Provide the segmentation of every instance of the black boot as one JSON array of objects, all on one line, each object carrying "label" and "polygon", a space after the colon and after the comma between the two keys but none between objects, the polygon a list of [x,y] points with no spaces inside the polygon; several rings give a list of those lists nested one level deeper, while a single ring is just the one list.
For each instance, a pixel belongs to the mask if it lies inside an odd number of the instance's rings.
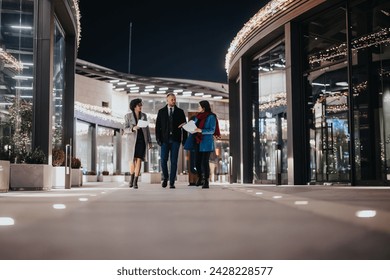
[{"label": "black boot", "polygon": [[134,173],[130,175],[131,177],[130,178],[129,187],[132,188],[133,188],[134,176],[136,175]]},{"label": "black boot", "polygon": [[204,178],[203,185],[202,184],[202,189],[210,188],[209,187],[209,179],[208,178]]},{"label": "black boot", "polygon": [[204,185],[203,184],[203,180],[204,181],[203,177],[200,175],[198,175],[198,178],[195,185],[198,186]]},{"label": "black boot", "polygon": [[138,181],[137,183],[138,179],[138,177],[137,175],[134,179],[134,184],[133,188],[136,189],[138,189],[138,183],[137,185]]}]

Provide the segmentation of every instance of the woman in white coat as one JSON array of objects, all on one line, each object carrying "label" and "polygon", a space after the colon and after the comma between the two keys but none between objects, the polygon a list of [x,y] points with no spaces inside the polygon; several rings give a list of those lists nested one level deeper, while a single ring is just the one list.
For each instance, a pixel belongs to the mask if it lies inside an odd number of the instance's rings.
[{"label": "woman in white coat", "polygon": [[143,127],[145,126],[140,127],[138,124],[140,120],[147,121],[147,117],[145,113],[142,113],[142,99],[137,98],[130,101],[130,110],[125,116],[125,125],[124,132],[127,136],[127,141],[129,153],[130,171],[130,177],[131,175],[129,186],[131,188],[138,189],[138,178],[140,174],[141,165],[142,161],[147,161],[148,152],[148,148],[151,148],[152,144],[149,126]]}]

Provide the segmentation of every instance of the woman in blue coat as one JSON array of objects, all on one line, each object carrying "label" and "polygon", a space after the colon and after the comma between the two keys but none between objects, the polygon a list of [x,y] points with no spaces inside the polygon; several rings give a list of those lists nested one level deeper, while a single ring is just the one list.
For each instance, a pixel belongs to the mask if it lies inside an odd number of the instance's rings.
[{"label": "woman in blue coat", "polygon": [[198,114],[196,115],[195,122],[197,126],[195,130],[196,133],[192,135],[195,139],[194,144],[196,163],[196,167],[198,176],[198,180],[196,184],[198,186],[202,185],[202,188],[209,188],[209,181],[210,171],[209,162],[210,154],[215,151],[214,138],[214,134],[219,135],[219,131],[218,122],[216,115],[212,111],[209,102],[205,100],[199,102]]}]

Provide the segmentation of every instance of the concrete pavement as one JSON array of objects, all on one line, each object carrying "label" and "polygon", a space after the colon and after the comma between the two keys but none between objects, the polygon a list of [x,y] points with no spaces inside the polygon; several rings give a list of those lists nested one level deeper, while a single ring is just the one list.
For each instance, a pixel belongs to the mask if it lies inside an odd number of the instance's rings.
[{"label": "concrete pavement", "polygon": [[224,260],[233,259],[299,259],[390,259],[390,187],[354,187],[286,186],[282,187],[230,184],[212,184],[209,190],[177,182],[176,189],[163,189],[160,185],[140,183],[137,190],[129,189],[125,183],[86,183],[83,187],[66,190],[58,190],[30,192],[19,191],[0,194],[0,234],[0,259],[76,260],[87,259],[95,260],[104,259],[155,260],[172,259],[195,260],[218,259]]}]

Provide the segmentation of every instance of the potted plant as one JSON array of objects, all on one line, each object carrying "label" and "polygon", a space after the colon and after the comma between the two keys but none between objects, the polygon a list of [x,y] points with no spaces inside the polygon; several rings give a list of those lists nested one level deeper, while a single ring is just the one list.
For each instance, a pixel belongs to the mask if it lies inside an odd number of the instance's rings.
[{"label": "potted plant", "polygon": [[62,149],[58,148],[54,148],[52,151],[52,166],[53,164],[52,172],[53,170],[52,179],[52,187],[55,188],[65,188],[65,165],[64,167],[65,159],[65,153]]},{"label": "potted plant", "polygon": [[82,177],[81,163],[80,159],[76,157],[72,157],[71,164],[72,171],[71,174],[71,186],[74,187],[78,187],[82,186],[83,176]]},{"label": "potted plant", "polygon": [[97,176],[96,171],[90,170],[92,171],[88,171],[84,176],[83,174],[83,181],[86,182],[97,182]]},{"label": "potted plant", "polygon": [[98,176],[98,181],[101,182],[111,182],[112,180],[111,176],[112,178],[112,176],[109,175],[109,171],[105,171],[107,170],[103,171],[102,171],[100,176]]}]

